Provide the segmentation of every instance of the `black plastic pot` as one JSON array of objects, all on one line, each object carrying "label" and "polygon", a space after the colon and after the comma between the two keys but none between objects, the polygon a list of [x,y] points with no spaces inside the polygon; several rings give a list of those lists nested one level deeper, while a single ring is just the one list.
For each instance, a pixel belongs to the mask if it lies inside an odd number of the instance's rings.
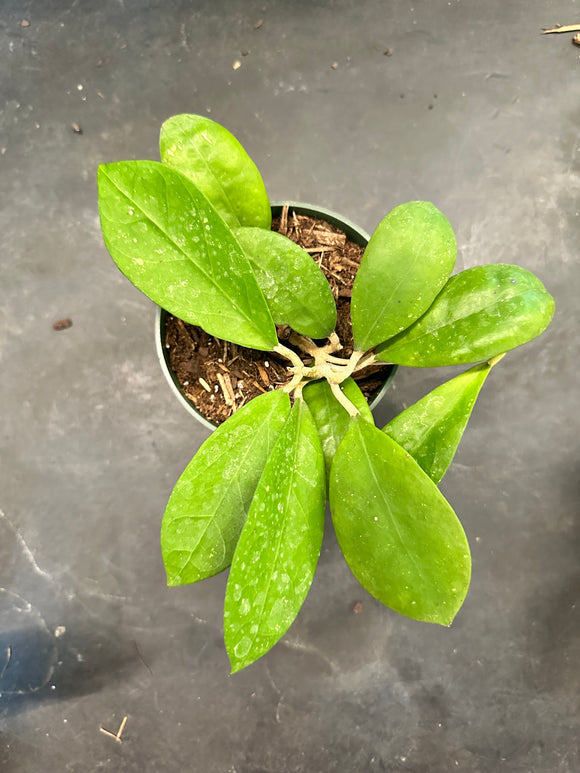
[{"label": "black plastic pot", "polygon": [[[169,353],[165,344],[165,331],[167,319],[169,315],[164,309],[158,307],[155,322],[155,336],[156,348],[160,364],[168,383],[174,394],[185,409],[211,432],[218,426],[201,414],[195,406],[182,391],[177,378],[171,367]],[[292,202],[278,202],[271,205],[273,218],[279,217],[284,206],[289,206],[290,210],[299,214],[323,220],[335,226],[345,233],[349,240],[365,248],[370,238],[365,231],[352,222],[338,214],[324,208],[308,204]],[[390,373],[382,386],[372,397],[370,404],[371,410],[379,404],[390,385],[398,366],[392,366]]]}]

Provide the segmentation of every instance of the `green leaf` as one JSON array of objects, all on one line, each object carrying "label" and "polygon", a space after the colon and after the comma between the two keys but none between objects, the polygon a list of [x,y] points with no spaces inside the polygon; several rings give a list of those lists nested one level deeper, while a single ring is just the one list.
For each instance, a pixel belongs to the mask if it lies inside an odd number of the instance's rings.
[{"label": "green leaf", "polygon": [[394,336],[407,328],[427,310],[450,276],[456,261],[456,243],[452,228],[443,214],[430,203],[418,201],[401,205],[392,210],[381,222],[370,239],[355,279],[352,296],[352,324],[356,348],[364,351]]},{"label": "green leaf", "polygon": [[[336,452],[350,424],[350,417],[346,410],[335,398],[327,380],[320,380],[307,385],[303,391],[304,398],[309,407],[316,425],[323,451],[325,463],[327,483],[329,479],[331,466]],[[373,424],[373,418],[369,405],[353,378],[347,378],[340,386],[341,390],[359,411],[362,417]]]},{"label": "green leaf", "polygon": [[271,223],[271,209],[262,178],[256,166],[237,139],[223,127],[206,117],[195,115],[181,114],[168,119],[162,126],[160,138],[160,153],[163,162],[177,169],[191,179],[205,195],[230,227],[242,226],[255,226],[269,230]]},{"label": "green leaf", "polygon": [[206,199],[187,178],[174,170],[157,162],[131,161],[104,165],[99,168],[99,209],[105,244],[118,267],[136,287],[169,312],[188,322],[201,326],[210,334],[247,347],[270,351],[277,343],[275,326],[262,293],[257,283],[247,257],[225,224]]},{"label": "green leaf", "polygon": [[334,330],[336,323],[336,307],[331,288],[323,273],[311,256],[291,240],[279,233],[256,228],[240,228],[234,230],[234,234],[250,260],[258,282],[265,296],[275,323],[279,325],[288,325],[301,334],[314,338],[324,338]]},{"label": "green leaf", "polygon": [[256,397],[219,426],[202,445],[179,479],[170,497],[163,520],[161,534],[161,545],[169,586],[192,583],[216,574],[229,566],[257,485],[268,458],[290,412],[289,395],[277,390]]},{"label": "green leaf", "polygon": [[466,536],[455,514],[437,487],[405,450],[383,432],[357,416],[351,420],[351,425],[336,454],[331,473],[330,500],[332,515],[339,544],[347,562],[356,578],[377,599],[397,612],[418,620],[449,625],[463,602],[468,589],[470,577],[470,555]]},{"label": "green leaf", "polygon": [[468,269],[452,277],[426,313],[407,330],[379,347],[377,353],[380,359],[397,364],[419,367],[430,367],[457,364],[466,364],[489,359],[525,343],[541,334],[548,325],[554,313],[554,299],[548,294],[540,280],[530,272],[520,267],[506,264],[493,264]]},{"label": "green leaf", "polygon": [[492,367],[499,358],[478,365],[437,387],[420,400],[406,409],[385,426],[383,430],[408,452],[436,484],[440,482],[451,463],[469,419],[477,397]]},{"label": "green leaf", "polygon": [[315,425],[307,405],[299,398],[293,406],[290,417],[269,458],[255,493],[250,510],[235,553],[226,590],[224,617],[225,641],[233,672],[242,669],[266,653],[285,633],[295,618],[305,599],[313,578],[322,542],[325,509],[324,460]]}]

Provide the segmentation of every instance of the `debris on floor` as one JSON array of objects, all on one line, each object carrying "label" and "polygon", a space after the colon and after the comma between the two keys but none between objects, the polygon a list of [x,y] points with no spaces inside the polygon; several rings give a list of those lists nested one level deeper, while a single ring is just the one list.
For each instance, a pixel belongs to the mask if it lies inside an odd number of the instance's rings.
[{"label": "debris on floor", "polygon": [[70,328],[73,324],[72,319],[68,318],[64,318],[58,320],[54,322],[52,326],[55,331],[61,331]]},{"label": "debris on floor", "polygon": [[580,31],[580,23],[575,25],[558,25],[552,28],[545,28],[542,30],[543,34],[562,33],[572,32],[576,32]]},{"label": "debris on floor", "polygon": [[101,726],[99,728],[100,732],[114,739],[119,743],[123,742],[122,741],[121,737],[125,727],[128,720],[128,716],[126,714],[123,718],[120,726],[116,734],[108,730]]}]

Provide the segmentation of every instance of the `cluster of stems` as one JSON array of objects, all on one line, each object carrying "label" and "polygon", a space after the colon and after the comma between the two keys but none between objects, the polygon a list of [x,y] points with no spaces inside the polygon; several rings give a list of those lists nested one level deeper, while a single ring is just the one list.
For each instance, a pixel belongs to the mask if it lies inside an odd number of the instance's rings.
[{"label": "cluster of stems", "polygon": [[365,353],[355,350],[349,358],[338,357],[333,354],[342,348],[338,335],[334,332],[329,336],[328,343],[323,346],[319,346],[310,338],[293,332],[289,341],[301,351],[310,356],[313,361],[309,364],[305,364],[296,352],[280,343],[273,350],[288,360],[293,364],[287,369],[293,374],[291,381],[284,387],[284,391],[294,394],[295,399],[300,397],[303,387],[310,382],[323,378],[327,380],[334,395],[339,402],[352,417],[359,414],[358,410],[344,394],[340,388],[340,384],[355,373],[367,367],[376,361],[376,356],[371,352]]}]

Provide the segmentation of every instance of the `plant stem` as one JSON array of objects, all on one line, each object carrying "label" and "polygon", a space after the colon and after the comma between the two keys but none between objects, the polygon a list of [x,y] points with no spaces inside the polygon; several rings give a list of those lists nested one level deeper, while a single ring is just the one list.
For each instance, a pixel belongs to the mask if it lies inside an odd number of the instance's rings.
[{"label": "plant stem", "polygon": [[329,354],[338,351],[342,348],[342,345],[339,338],[337,333],[333,331],[329,337],[329,343],[324,348]]},{"label": "plant stem", "polygon": [[325,354],[325,361],[340,365],[343,365],[346,361],[344,358],[336,357],[330,354]]},{"label": "plant stem", "polygon": [[346,396],[342,391],[338,383],[330,383],[331,390],[333,394],[337,400],[348,413],[352,417],[359,415],[359,411]]},{"label": "plant stem", "polygon": [[300,369],[304,368],[304,364],[298,355],[292,350],[279,343],[273,348],[273,351],[283,356],[287,359],[291,361],[295,367]]},{"label": "plant stem", "polygon": [[374,354],[365,354],[361,351],[354,351],[348,359],[334,356],[330,353],[338,350],[341,345],[338,337],[334,332],[329,338],[329,343],[323,347],[318,347],[310,338],[293,332],[289,340],[304,352],[314,358],[314,365],[306,365],[296,352],[280,343],[275,346],[273,351],[284,357],[293,364],[287,369],[294,374],[292,379],[282,390],[290,394],[294,392],[296,398],[301,394],[303,387],[311,381],[323,378],[327,380],[335,397],[351,416],[355,416],[360,413],[338,386],[355,372],[372,363],[376,358]]},{"label": "plant stem", "polygon": [[355,370],[358,362],[363,355],[363,353],[359,351],[354,351],[348,361],[345,359],[338,370],[335,363],[334,369],[330,366],[332,370],[332,376],[328,378],[329,382],[338,384],[350,377]]},{"label": "plant stem", "polygon": [[315,354],[319,349],[313,341],[309,337],[299,334],[295,332],[292,332],[289,341],[297,347],[302,351],[312,356],[315,356]]},{"label": "plant stem", "polygon": [[298,388],[303,381],[303,376],[301,372],[294,374],[290,382],[284,386],[282,391],[286,392],[291,393]]},{"label": "plant stem", "polygon": [[358,363],[355,369],[355,372],[359,371],[375,363],[378,359],[375,353],[371,353],[364,356]]}]

